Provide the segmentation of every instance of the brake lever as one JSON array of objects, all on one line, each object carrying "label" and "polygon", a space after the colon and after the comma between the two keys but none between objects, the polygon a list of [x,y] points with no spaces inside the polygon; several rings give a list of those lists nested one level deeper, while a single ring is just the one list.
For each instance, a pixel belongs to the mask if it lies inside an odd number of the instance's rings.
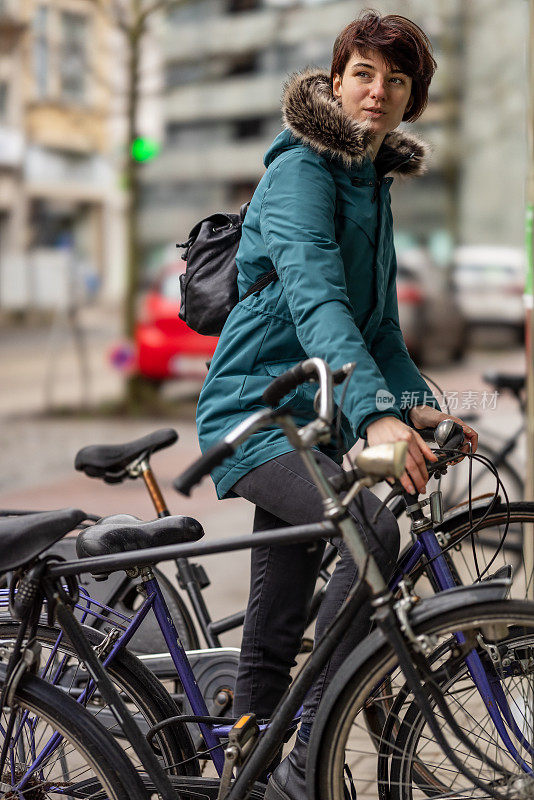
[{"label": "brake lever", "polygon": [[[425,461],[429,477],[439,477],[446,474],[447,469],[451,464],[451,454],[442,449],[436,449],[432,451],[439,459],[435,462]],[[376,524],[379,516],[390,502],[398,496],[404,496],[406,500],[407,493],[399,480],[395,480],[392,488],[386,497],[382,502],[373,516],[372,520],[372,524]]]}]

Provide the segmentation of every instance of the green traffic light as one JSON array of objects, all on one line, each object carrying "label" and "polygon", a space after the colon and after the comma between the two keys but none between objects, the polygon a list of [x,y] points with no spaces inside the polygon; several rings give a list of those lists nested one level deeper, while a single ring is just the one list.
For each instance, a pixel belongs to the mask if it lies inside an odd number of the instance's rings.
[{"label": "green traffic light", "polygon": [[146,137],[138,137],[133,142],[131,148],[131,154],[133,159],[138,162],[146,162],[156,157],[159,153],[160,149],[160,145],[156,140]]}]

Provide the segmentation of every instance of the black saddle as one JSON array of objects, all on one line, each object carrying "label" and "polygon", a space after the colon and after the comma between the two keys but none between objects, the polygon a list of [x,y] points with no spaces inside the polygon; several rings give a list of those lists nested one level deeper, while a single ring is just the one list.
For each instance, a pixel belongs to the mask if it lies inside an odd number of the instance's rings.
[{"label": "black saddle", "polygon": [[491,372],[488,372],[483,375],[484,380],[491,385],[497,390],[502,389],[507,389],[517,395],[525,388],[525,374],[507,374]]},{"label": "black saddle", "polygon": [[83,530],[77,537],[76,550],[79,558],[106,555],[174,544],[180,544],[196,541],[204,536],[204,531],[199,522],[192,518],[183,516],[169,516],[145,523],[133,515],[114,515],[103,519],[94,525]]},{"label": "black saddle", "polygon": [[7,572],[31,561],[78,526],[86,517],[86,513],[78,509],[68,508],[59,510],[43,512],[15,517],[8,517],[0,519],[0,572]]},{"label": "black saddle", "polygon": [[167,428],[158,430],[152,433],[128,443],[112,445],[95,445],[82,448],[75,457],[75,469],[83,472],[90,477],[102,478],[106,483],[119,483],[129,476],[126,469],[134,460],[143,456],[149,456],[156,452],[173,444],[178,440],[178,433],[173,429]]}]

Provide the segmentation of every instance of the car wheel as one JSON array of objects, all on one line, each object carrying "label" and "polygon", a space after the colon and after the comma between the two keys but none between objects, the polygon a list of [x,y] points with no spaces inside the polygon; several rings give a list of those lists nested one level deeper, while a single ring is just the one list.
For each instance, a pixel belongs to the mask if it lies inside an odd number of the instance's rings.
[{"label": "car wheel", "polygon": [[151,378],[140,374],[135,374],[130,377],[130,387],[137,398],[142,401],[147,401],[154,400],[158,397],[163,381],[160,379]]}]

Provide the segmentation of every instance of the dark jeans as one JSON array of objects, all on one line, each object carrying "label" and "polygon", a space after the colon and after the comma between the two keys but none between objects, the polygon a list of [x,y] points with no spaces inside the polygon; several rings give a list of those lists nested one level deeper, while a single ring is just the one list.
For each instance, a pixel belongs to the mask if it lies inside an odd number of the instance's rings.
[{"label": "dark jeans", "polygon": [[[263,547],[252,549],[250,594],[244,625],[242,647],[235,693],[234,709],[236,716],[252,710],[260,718],[270,717],[290,682],[290,673],[300,646],[326,542]],[[322,501],[297,452],[293,451],[271,460],[251,471],[234,485],[233,490],[239,495],[256,504],[254,532],[294,525],[317,522],[323,519]],[[323,692],[334,674],[348,654],[368,633],[370,609],[367,605],[355,618],[327,664],[308,693],[304,706],[302,721],[308,724],[312,722]],[[392,575],[399,549],[399,529],[394,516],[386,509],[380,516],[373,530],[364,530],[357,505],[353,502],[349,511],[356,521],[386,580]],[[337,563],[317,618],[315,638],[320,638],[356,581],[357,569],[343,541],[334,539],[340,557]],[[380,502],[365,488],[360,495],[367,516],[370,520]],[[316,453],[325,475],[329,476],[339,471],[340,467],[323,453]]]}]

